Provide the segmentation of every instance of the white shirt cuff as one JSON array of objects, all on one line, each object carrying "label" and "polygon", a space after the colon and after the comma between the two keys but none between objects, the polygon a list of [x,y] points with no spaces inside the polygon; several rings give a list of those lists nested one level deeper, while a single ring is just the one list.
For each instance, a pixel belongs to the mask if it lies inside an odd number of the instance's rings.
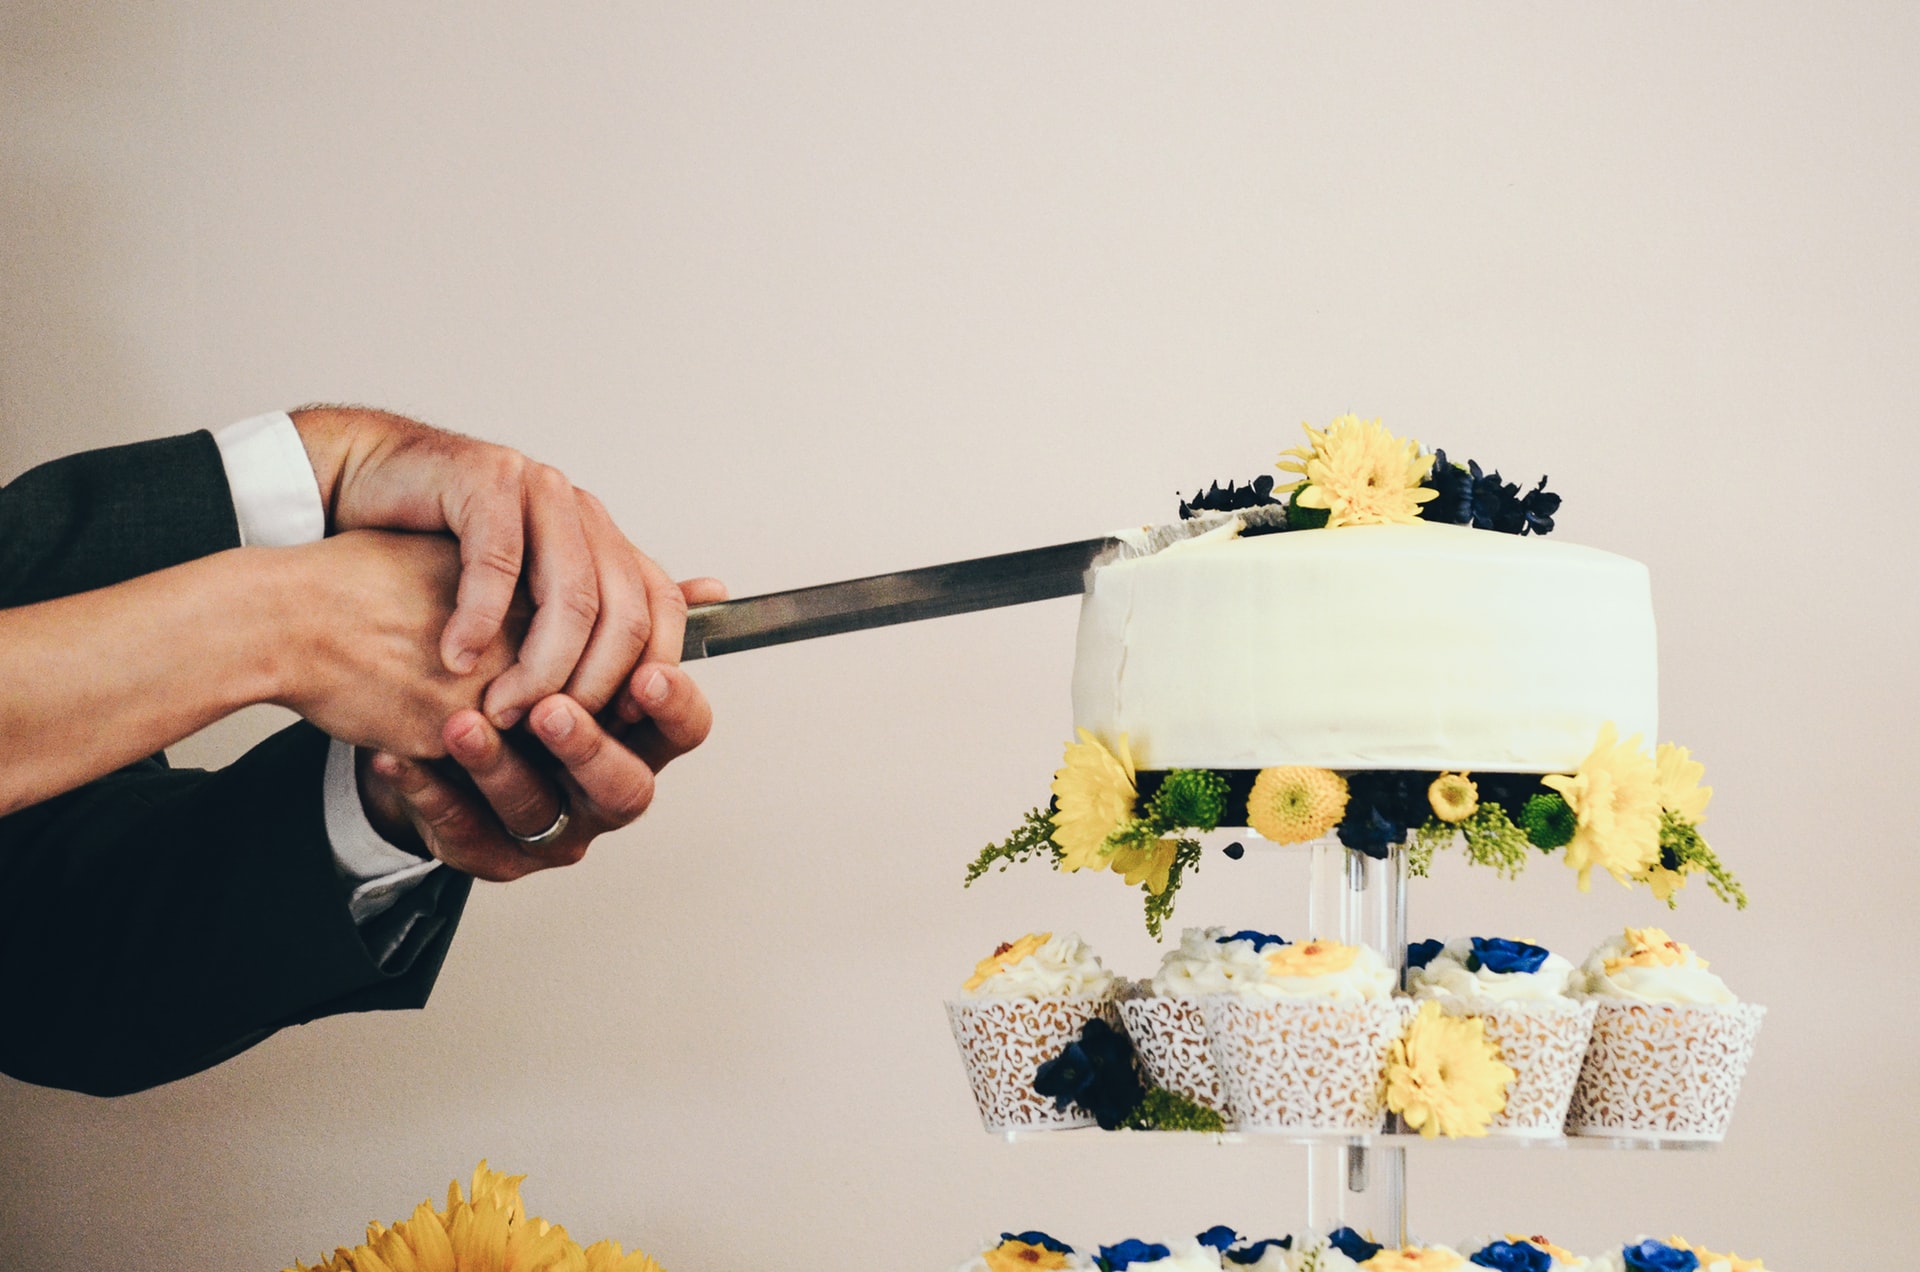
[{"label": "white shirt cuff", "polygon": [[324,779],[324,811],[326,831],[342,876],[356,883],[348,903],[352,920],[359,926],[390,908],[399,897],[441,864],[436,860],[424,860],[385,841],[370,824],[360,798],[356,774],[355,747],[333,739],[329,749]]},{"label": "white shirt cuff", "polygon": [[316,542],[325,536],[325,512],[309,456],[287,412],[275,412],[240,421],[217,431],[214,435],[228,479],[243,546],[281,547]]}]

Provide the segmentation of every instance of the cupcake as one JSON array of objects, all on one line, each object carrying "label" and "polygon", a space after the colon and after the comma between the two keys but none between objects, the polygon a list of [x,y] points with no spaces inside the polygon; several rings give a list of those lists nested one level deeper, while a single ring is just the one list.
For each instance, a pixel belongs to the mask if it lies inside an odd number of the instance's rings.
[{"label": "cupcake", "polygon": [[1228,1225],[1219,1225],[1197,1236],[1196,1241],[1217,1251],[1220,1266],[1228,1272],[1290,1272],[1289,1257],[1292,1245],[1292,1237],[1270,1238],[1256,1240],[1243,1237]]},{"label": "cupcake", "polygon": [[1471,937],[1445,943],[1429,941],[1410,946],[1406,990],[1413,999],[1436,1001],[1447,1014],[1480,1018],[1486,1039],[1499,1049],[1500,1059],[1516,1073],[1506,1089],[1505,1107],[1487,1124],[1488,1135],[1549,1138],[1561,1135],[1592,1031],[1596,1005],[1569,997],[1570,980],[1576,970],[1568,960],[1536,945],[1497,938]]},{"label": "cupcake", "polygon": [[1503,1238],[1465,1243],[1460,1247],[1468,1252],[1468,1268],[1489,1268],[1501,1272],[1598,1272],[1594,1263],[1554,1244],[1544,1237],[1507,1233]]},{"label": "cupcake", "polygon": [[1033,933],[1001,946],[978,964],[957,998],[946,1003],[950,1022],[986,1129],[994,1132],[1015,1129],[1062,1129],[1096,1124],[1092,1115],[1079,1108],[1062,1108],[1034,1088],[1036,1071],[1078,1039],[1089,1021],[1097,1018],[1118,1029],[1113,1003],[1114,979],[1079,936]]},{"label": "cupcake", "polygon": [[1342,1227],[1319,1239],[1307,1239],[1297,1243],[1290,1272],[1451,1272],[1456,1269],[1470,1269],[1465,1256],[1444,1245],[1392,1247],[1369,1241],[1352,1229]]},{"label": "cupcake", "polygon": [[1120,997],[1119,1009],[1145,1069],[1157,1085],[1224,1115],[1227,1107],[1207,1036],[1201,1001],[1205,996],[1227,992],[1236,981],[1261,978],[1267,972],[1261,950],[1286,943],[1279,937],[1254,931],[1230,932],[1222,927],[1184,929],[1179,946],[1167,954],[1153,980],[1132,985]]},{"label": "cupcake", "polygon": [[1342,1133],[1378,1130],[1384,1114],[1383,1075],[1387,1050],[1398,1037],[1409,1005],[1392,994],[1396,976],[1376,951],[1364,946],[1312,941],[1262,947],[1254,974],[1232,980],[1226,991],[1201,1000],[1213,1055],[1232,1120],[1239,1127],[1309,1133]]},{"label": "cupcake", "polygon": [[1704,960],[1657,928],[1631,929],[1599,946],[1571,979],[1571,988],[1597,1004],[1593,1034],[1569,1111],[1569,1134],[1661,1140],[1718,1141],[1724,1136],[1765,1009],[1740,1002]]},{"label": "cupcake", "polygon": [[1678,1236],[1673,1236],[1667,1244],[1672,1248],[1693,1254],[1698,1261],[1699,1272],[1766,1272],[1763,1261],[1758,1259],[1746,1259],[1734,1253],[1716,1253],[1704,1247],[1690,1244]]},{"label": "cupcake", "polygon": [[984,1249],[977,1255],[959,1265],[954,1272],[1096,1272],[1096,1266],[1090,1257],[1078,1254],[1070,1246],[1042,1232],[1029,1231],[1017,1234],[1003,1233],[998,1243]]},{"label": "cupcake", "polygon": [[1195,1238],[1167,1245],[1131,1239],[1113,1245],[1100,1247],[1098,1266],[1109,1272],[1132,1270],[1160,1272],[1219,1272],[1222,1267],[1219,1251]]},{"label": "cupcake", "polygon": [[1757,1261],[1740,1260],[1730,1255],[1718,1255],[1688,1247],[1685,1242],[1665,1243],[1648,1237],[1590,1261],[1594,1272],[1738,1272],[1741,1268],[1754,1272],[1765,1272]]}]

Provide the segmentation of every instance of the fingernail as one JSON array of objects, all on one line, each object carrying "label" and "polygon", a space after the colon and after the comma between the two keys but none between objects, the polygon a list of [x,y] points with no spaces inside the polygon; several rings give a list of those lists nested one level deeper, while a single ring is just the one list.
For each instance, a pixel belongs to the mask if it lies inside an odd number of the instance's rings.
[{"label": "fingernail", "polygon": [[543,735],[554,740],[562,740],[569,736],[575,726],[570,712],[563,708],[557,707],[537,722],[536,726]]},{"label": "fingernail", "polygon": [[616,707],[617,713],[622,721],[628,724],[635,724],[639,722],[644,713],[640,703],[629,693],[623,693],[618,700]]},{"label": "fingernail", "polygon": [[500,710],[492,717],[497,728],[504,731],[513,727],[522,719],[524,713],[521,708],[513,707]]},{"label": "fingernail", "polygon": [[472,671],[477,664],[480,652],[470,649],[456,649],[447,660],[453,673],[463,675]]},{"label": "fingernail", "polygon": [[668,679],[663,672],[653,671],[642,687],[641,695],[642,701],[649,705],[657,705],[667,698],[669,686]]},{"label": "fingernail", "polygon": [[483,739],[480,727],[477,723],[470,722],[466,727],[457,731],[452,738],[455,743],[470,748],[477,748]]}]

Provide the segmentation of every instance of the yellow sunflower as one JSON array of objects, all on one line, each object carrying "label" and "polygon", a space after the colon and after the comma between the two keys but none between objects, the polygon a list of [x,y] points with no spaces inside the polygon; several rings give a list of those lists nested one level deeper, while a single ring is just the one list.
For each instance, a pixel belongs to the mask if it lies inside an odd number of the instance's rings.
[{"label": "yellow sunflower", "polygon": [[1699,785],[1705,771],[1704,765],[1691,759],[1690,749],[1670,743],[1661,743],[1655,754],[1660,806],[1688,824],[1697,825],[1703,822],[1706,808],[1712,794],[1712,788]]},{"label": "yellow sunflower", "polygon": [[1072,1267],[1068,1255],[1042,1246],[1015,1239],[1008,1239],[995,1248],[986,1251],[983,1256],[988,1272],[1051,1272]]},{"label": "yellow sunflower", "polygon": [[1701,1272],[1765,1272],[1763,1261],[1758,1259],[1749,1260],[1732,1253],[1715,1253],[1703,1247],[1691,1245],[1675,1235],[1667,1244],[1676,1249],[1691,1252],[1696,1256]]},{"label": "yellow sunflower", "polygon": [[1361,1265],[1370,1272],[1447,1272],[1465,1265],[1465,1261],[1458,1253],[1444,1248],[1407,1246],[1400,1248],[1384,1248]]},{"label": "yellow sunflower", "polygon": [[1086,729],[1078,729],[1079,742],[1066,744],[1063,767],[1057,771],[1051,789],[1057,801],[1052,839],[1064,852],[1058,865],[1065,871],[1105,867],[1107,857],[1106,838],[1133,814],[1137,795],[1135,765],[1125,733],[1120,735],[1115,750],[1110,751]]},{"label": "yellow sunflower", "polygon": [[1247,824],[1265,839],[1278,844],[1300,843],[1316,839],[1334,829],[1344,814],[1349,799],[1347,780],[1331,770],[1297,766],[1263,768],[1258,774],[1248,799]]},{"label": "yellow sunflower", "polygon": [[1654,761],[1641,749],[1639,735],[1620,743],[1615,724],[1604,724],[1594,747],[1573,775],[1548,775],[1540,783],[1561,794],[1576,817],[1576,828],[1566,850],[1566,863],[1579,872],[1579,889],[1589,890],[1591,869],[1600,866],[1626,885],[1645,874],[1659,861],[1660,801],[1658,774]]},{"label": "yellow sunflower", "polygon": [[1111,870],[1122,875],[1129,886],[1137,886],[1144,881],[1150,893],[1157,896],[1164,893],[1169,883],[1171,869],[1177,854],[1177,841],[1163,838],[1145,847],[1123,847],[1115,850],[1109,864]]},{"label": "yellow sunflower", "polygon": [[1421,455],[1418,442],[1393,436],[1377,420],[1363,421],[1352,413],[1338,418],[1323,432],[1303,424],[1310,445],[1287,449],[1277,466],[1302,477],[1285,489],[1299,488],[1299,505],[1328,511],[1327,527],[1380,524],[1411,524],[1419,520],[1419,505],[1437,497],[1438,491],[1421,487],[1434,462],[1432,455]]},{"label": "yellow sunflower", "polygon": [[1386,1074],[1388,1107],[1428,1139],[1437,1135],[1483,1137],[1491,1119],[1506,1107],[1505,1087],[1517,1078],[1515,1071],[1501,1060],[1498,1047],[1486,1039],[1480,1018],[1444,1016],[1437,1002],[1427,1001],[1401,1038],[1390,1047]]}]

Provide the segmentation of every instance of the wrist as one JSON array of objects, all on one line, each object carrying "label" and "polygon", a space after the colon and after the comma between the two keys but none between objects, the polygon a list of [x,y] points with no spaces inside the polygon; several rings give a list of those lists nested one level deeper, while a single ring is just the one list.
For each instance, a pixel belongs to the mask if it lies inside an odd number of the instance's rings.
[{"label": "wrist", "polygon": [[385,418],[378,411],[315,405],[291,411],[289,415],[307,453],[325,513],[326,533],[330,534],[346,527],[339,524],[339,512],[343,494],[354,470],[374,444],[370,434],[379,432],[378,423]]},{"label": "wrist", "polygon": [[338,652],[330,617],[338,615],[330,593],[336,575],[332,542],[324,539],[316,543],[286,548],[241,550],[258,556],[252,563],[254,606],[265,632],[263,672],[272,691],[268,701],[307,717],[324,700],[340,680]]}]

